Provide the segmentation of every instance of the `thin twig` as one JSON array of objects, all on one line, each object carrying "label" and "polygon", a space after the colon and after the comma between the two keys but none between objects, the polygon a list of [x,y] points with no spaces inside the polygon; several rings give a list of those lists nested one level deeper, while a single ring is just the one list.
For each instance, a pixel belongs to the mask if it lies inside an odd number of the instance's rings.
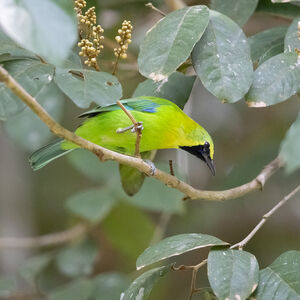
[{"label": "thin twig", "polygon": [[146,5],[144,6],[148,7],[157,12],[163,16],[166,16],[166,14],[157,8],[151,3],[144,4]]},{"label": "thin twig", "polygon": [[286,196],[276,205],[267,213],[263,216],[261,220],[249,234],[240,242],[230,247],[230,249],[237,248],[241,249],[242,250],[245,245],[252,239],[259,229],[263,226],[270,216],[271,216],[282,206],[293,197],[296,193],[300,191],[300,185],[298,185],[293,191]]},{"label": "thin twig", "polygon": [[132,122],[134,127],[134,131],[136,132],[136,137],[135,152],[135,156],[140,158],[140,143],[142,135],[142,125],[138,122],[137,122],[133,116],[125,107],[120,101],[117,101],[118,106],[122,109]]},{"label": "thin twig", "polygon": [[173,161],[171,160],[169,160],[170,175],[175,176],[173,165]]},{"label": "thin twig", "polygon": [[0,237],[0,249],[7,248],[37,248],[51,246],[56,246],[64,244],[74,240],[84,235],[88,231],[88,227],[80,223],[79,225],[67,230],[55,233],[40,236],[36,237]]},{"label": "thin twig", "polygon": [[134,157],[118,153],[104,148],[78,136],[72,132],[66,129],[56,122],[38,102],[12,78],[4,68],[0,66],[0,80],[32,110],[48,127],[55,135],[63,138],[79,146],[92,152],[99,157],[102,161],[113,160],[125,165],[130,166],[164,183],[170,187],[174,188],[180,191],[191,199],[197,199],[213,201],[223,201],[238,198],[250,193],[261,189],[269,178],[277,171],[285,165],[283,161],[279,156],[271,162],[251,181],[235,188],[221,191],[211,191],[199,190],[194,188],[188,184],[169,174],[157,169],[154,174],[151,166],[139,158]]}]

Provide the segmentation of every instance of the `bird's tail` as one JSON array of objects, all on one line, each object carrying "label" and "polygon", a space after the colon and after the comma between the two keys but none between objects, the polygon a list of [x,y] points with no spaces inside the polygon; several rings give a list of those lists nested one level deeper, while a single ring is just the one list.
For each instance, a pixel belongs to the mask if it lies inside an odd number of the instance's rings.
[{"label": "bird's tail", "polygon": [[35,171],[45,166],[52,161],[68,153],[74,149],[65,150],[61,149],[61,144],[63,141],[63,139],[58,139],[34,152],[29,158],[29,162],[33,170]]}]

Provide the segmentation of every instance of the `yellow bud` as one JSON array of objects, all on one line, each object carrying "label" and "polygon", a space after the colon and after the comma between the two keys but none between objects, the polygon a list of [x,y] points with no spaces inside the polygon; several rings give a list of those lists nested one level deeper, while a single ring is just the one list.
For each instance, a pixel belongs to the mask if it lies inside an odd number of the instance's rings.
[{"label": "yellow bud", "polygon": [[126,59],[127,58],[127,54],[125,53],[123,53],[119,56],[123,59]]},{"label": "yellow bud", "polygon": [[131,39],[127,39],[126,41],[129,45],[132,41]]},{"label": "yellow bud", "polygon": [[121,38],[120,36],[116,36],[115,39],[118,43],[120,43],[122,39]]}]

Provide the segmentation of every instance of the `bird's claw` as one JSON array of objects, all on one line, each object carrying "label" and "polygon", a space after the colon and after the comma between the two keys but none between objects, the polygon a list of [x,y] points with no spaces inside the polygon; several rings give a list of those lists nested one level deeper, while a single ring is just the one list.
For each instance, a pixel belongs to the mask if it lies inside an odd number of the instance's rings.
[{"label": "bird's claw", "polygon": [[146,175],[153,176],[154,176],[156,172],[156,168],[154,164],[151,160],[144,160],[144,162],[148,164],[150,168],[150,170],[149,174]]},{"label": "bird's claw", "polygon": [[136,128],[137,129],[143,130],[145,128],[142,126],[143,122],[137,122],[137,126],[134,125],[134,124],[130,126],[123,128],[118,128],[116,131],[116,133],[123,133],[129,130],[133,133],[134,133],[136,132]]}]

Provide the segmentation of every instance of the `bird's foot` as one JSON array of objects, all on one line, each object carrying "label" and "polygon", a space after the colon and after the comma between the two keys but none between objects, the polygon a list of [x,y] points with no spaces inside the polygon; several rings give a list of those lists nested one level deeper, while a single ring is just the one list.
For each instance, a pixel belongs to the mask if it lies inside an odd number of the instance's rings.
[{"label": "bird's foot", "polygon": [[142,125],[144,123],[142,122],[137,122],[137,126],[134,125],[134,124],[130,126],[123,128],[118,128],[116,131],[116,133],[123,133],[129,130],[133,133],[135,133],[137,129],[143,130],[144,129]]},{"label": "bird's foot", "polygon": [[154,164],[151,160],[144,160],[144,162],[148,164],[150,168],[150,170],[149,174],[146,175],[150,176],[154,176],[156,172],[156,168]]}]

